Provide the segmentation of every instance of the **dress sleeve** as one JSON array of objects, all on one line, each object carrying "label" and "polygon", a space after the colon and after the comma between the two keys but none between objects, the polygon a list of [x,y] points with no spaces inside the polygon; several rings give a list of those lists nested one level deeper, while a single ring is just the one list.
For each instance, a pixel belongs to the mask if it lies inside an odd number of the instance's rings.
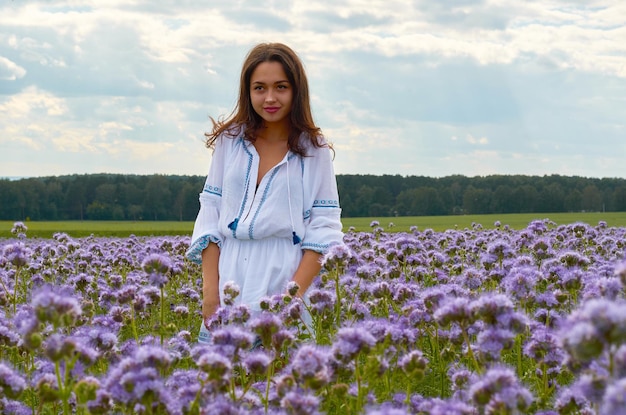
[{"label": "dress sleeve", "polygon": [[323,254],[327,252],[329,247],[335,245],[343,243],[342,223],[340,218],[341,214],[336,179],[332,162],[332,154],[330,148],[324,147],[313,150],[311,155],[305,158],[303,177],[305,210],[304,214],[305,234],[302,243],[302,249],[308,249]]},{"label": "dress sleeve", "polygon": [[212,241],[220,246],[222,242],[222,237],[218,227],[222,197],[222,188],[225,157],[224,139],[219,136],[212,157],[210,169],[202,191],[199,196],[200,205],[200,209],[195,222],[190,246],[186,254],[187,258],[196,263],[200,264],[202,252]]}]

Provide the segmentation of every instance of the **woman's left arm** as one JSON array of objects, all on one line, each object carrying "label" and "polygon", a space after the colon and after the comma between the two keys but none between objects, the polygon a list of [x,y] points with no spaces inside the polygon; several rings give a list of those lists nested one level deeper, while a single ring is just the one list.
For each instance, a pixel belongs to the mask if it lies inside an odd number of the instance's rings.
[{"label": "woman's left arm", "polygon": [[298,284],[299,288],[296,295],[299,297],[303,297],[305,293],[321,270],[322,265],[321,264],[322,254],[314,251],[303,249],[303,255],[298,267],[293,277],[292,281]]},{"label": "woman's left arm", "polygon": [[304,203],[305,209],[308,209],[309,215],[305,220],[305,231],[302,243],[303,255],[299,265],[293,277],[293,281],[299,285],[298,296],[302,297],[322,269],[321,259],[330,246],[343,243],[343,237],[338,193],[336,179],[333,168],[331,151],[328,147],[316,148],[311,150],[311,157],[306,157],[303,171]]}]

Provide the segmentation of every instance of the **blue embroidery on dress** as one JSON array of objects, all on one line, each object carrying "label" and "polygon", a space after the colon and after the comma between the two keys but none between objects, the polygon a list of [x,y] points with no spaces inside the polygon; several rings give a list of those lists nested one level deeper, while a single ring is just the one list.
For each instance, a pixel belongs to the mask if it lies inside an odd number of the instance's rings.
[{"label": "blue embroidery on dress", "polygon": [[303,215],[303,219],[306,220],[310,218],[311,214],[311,210],[309,209],[305,211]]},{"label": "blue embroidery on dress", "polygon": [[338,208],[339,204],[338,200],[333,200],[321,199],[319,200],[315,200],[312,207],[314,208],[323,207]]},{"label": "blue embroidery on dress", "polygon": [[258,215],[261,209],[267,198],[269,191],[270,186],[279,169],[282,166],[277,166],[271,174],[268,180],[268,182],[265,188],[260,202],[254,215],[249,228],[249,237],[252,241],[253,237],[253,229]]},{"label": "blue embroidery on dress", "polygon": [[222,189],[216,186],[209,185],[205,185],[204,189],[202,190],[207,193],[208,193],[221,197],[222,195]]},{"label": "blue embroidery on dress", "polygon": [[[248,190],[249,178],[251,173],[251,169],[253,160],[253,156],[251,152],[247,148],[244,144],[243,148],[248,156],[248,161],[245,179],[246,187],[244,190],[244,196],[240,208],[239,212],[236,219],[238,219],[242,215],[245,208],[248,196]],[[235,229],[232,229],[233,238],[237,239],[236,237],[236,226],[234,226]],[[243,143],[243,138],[238,139]]]},{"label": "blue embroidery on dress", "polygon": [[307,249],[318,252],[318,253],[325,254],[328,249],[331,246],[328,244],[322,244],[306,242],[302,244],[302,249]]},{"label": "blue embroidery on dress", "polygon": [[201,255],[202,251],[208,246],[211,241],[221,246],[221,240],[218,238],[210,234],[207,234],[197,239],[189,248],[186,253],[187,258],[194,263],[201,264],[202,260]]}]

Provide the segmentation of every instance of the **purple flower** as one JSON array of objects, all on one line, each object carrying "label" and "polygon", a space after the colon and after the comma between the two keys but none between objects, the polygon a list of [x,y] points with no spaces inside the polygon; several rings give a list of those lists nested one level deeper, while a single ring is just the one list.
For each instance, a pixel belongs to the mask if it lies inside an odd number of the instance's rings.
[{"label": "purple flower", "polygon": [[15,329],[11,328],[9,324],[3,319],[5,318],[0,317],[0,344],[11,347],[16,345],[20,342],[20,337],[15,331]]},{"label": "purple flower", "polygon": [[623,378],[606,387],[606,392],[603,398],[600,413],[602,415],[622,415],[626,413],[626,378]]},{"label": "purple flower", "polygon": [[272,360],[265,352],[261,351],[255,351],[246,356],[243,361],[244,366],[246,367],[249,373],[258,375],[262,375],[266,374],[268,368],[272,361]]},{"label": "purple flower", "polygon": [[170,257],[164,254],[150,254],[142,261],[142,269],[149,275],[150,283],[156,286],[161,287],[167,283],[168,279],[168,275],[172,269],[172,262]]},{"label": "purple flower", "polygon": [[615,372],[612,374],[617,378],[626,378],[626,345],[621,345],[617,350],[614,355],[615,363]]},{"label": "purple flower", "polygon": [[619,278],[624,286],[626,286],[626,260],[625,260],[623,261],[622,261],[616,265],[614,271],[614,275]]},{"label": "purple flower", "polygon": [[238,327],[232,326],[219,329],[212,332],[213,344],[221,346],[228,346],[234,348],[235,350],[240,349],[249,349],[252,345],[254,341],[254,335],[248,331]]},{"label": "purple flower", "polygon": [[262,312],[253,318],[249,323],[250,327],[254,333],[256,333],[260,338],[264,347],[269,348],[272,342],[272,336],[279,331],[282,326],[282,320],[277,316],[267,312]]},{"label": "purple flower", "polygon": [[53,290],[45,287],[33,295],[31,302],[33,309],[38,320],[42,323],[51,323],[57,326],[72,326],[82,314],[82,310],[79,301],[72,296],[59,294]]},{"label": "purple flower", "polygon": [[586,302],[582,307],[571,314],[561,332],[561,340],[565,348],[573,358],[585,361],[592,359],[600,355],[607,345],[620,345],[626,342],[626,302],[617,302],[601,299],[594,299]]},{"label": "purple flower", "polygon": [[39,397],[43,402],[56,402],[59,396],[58,391],[57,377],[52,373],[46,372],[44,373],[40,373],[33,377],[32,383],[35,385],[34,389],[36,390]]},{"label": "purple flower", "polygon": [[338,332],[331,349],[333,356],[341,362],[348,363],[360,353],[367,353],[376,343],[376,339],[368,332],[360,328],[341,328]]},{"label": "purple flower", "polygon": [[240,289],[236,283],[229,281],[224,284],[223,291],[224,296],[223,301],[225,305],[231,306],[235,304],[235,300],[240,294]]},{"label": "purple flower", "polygon": [[[514,304],[506,295],[501,294],[487,293],[472,302],[470,307],[473,314],[479,319],[488,324],[494,325],[514,312]],[[509,326],[506,323],[504,327]]]},{"label": "purple flower", "polygon": [[582,374],[572,387],[572,388],[577,391],[590,402],[596,404],[600,403],[607,387],[607,378],[593,374]]},{"label": "purple flower", "polygon": [[579,267],[583,268],[590,264],[590,260],[580,253],[575,251],[568,251],[562,253],[558,255],[558,260],[568,268]]},{"label": "purple flower", "polygon": [[306,394],[295,392],[288,392],[282,399],[280,403],[281,408],[285,409],[287,414],[309,415],[318,414],[319,412],[319,398],[313,395]]},{"label": "purple flower", "polygon": [[304,387],[316,390],[324,386],[330,382],[331,375],[331,371],[328,364],[329,358],[327,351],[311,345],[303,345],[298,350],[293,358],[291,365],[291,371],[295,379]]},{"label": "purple flower", "polygon": [[515,252],[508,241],[501,239],[492,242],[488,244],[486,249],[487,253],[496,257],[500,261],[505,258],[511,257]]},{"label": "purple flower", "polygon": [[548,330],[545,326],[537,324],[533,327],[529,338],[524,346],[523,350],[524,354],[539,363],[546,364],[549,368],[558,367],[564,362],[565,356],[564,352],[559,345],[558,338],[553,332]]},{"label": "purple flower", "polygon": [[353,264],[355,261],[356,256],[349,246],[343,243],[339,243],[330,246],[320,261],[324,269],[330,271],[337,270],[342,271],[346,265]]},{"label": "purple flower", "polygon": [[21,234],[25,234],[27,232],[28,228],[24,223],[20,221],[15,221],[11,230],[11,234],[15,235],[17,236]]},{"label": "purple flower", "polygon": [[592,324],[588,322],[580,322],[568,330],[563,332],[560,339],[565,349],[573,358],[584,362],[595,358],[601,354],[604,349],[604,345],[598,332]]},{"label": "purple flower", "polygon": [[235,324],[245,324],[250,319],[251,315],[250,307],[246,304],[237,304],[229,308],[229,321]]},{"label": "purple flower", "polygon": [[444,327],[454,323],[467,327],[473,322],[472,312],[470,308],[470,300],[464,297],[454,298],[445,302],[442,306],[435,311],[434,317],[437,322]]},{"label": "purple flower", "polygon": [[524,300],[532,298],[533,293],[540,276],[539,272],[535,268],[529,267],[515,267],[503,278],[502,283],[507,294],[512,297],[519,300]]},{"label": "purple flower", "polygon": [[334,295],[329,291],[317,289],[312,289],[309,294],[309,300],[311,304],[311,314],[314,316],[318,315],[322,315],[327,312],[331,312],[333,309],[336,300]]},{"label": "purple flower", "polygon": [[417,413],[422,413],[432,415],[477,415],[478,413],[475,408],[464,402],[456,400],[445,400],[438,398],[431,398],[417,404]]},{"label": "purple flower", "polygon": [[299,290],[300,287],[299,286],[295,281],[290,281],[287,285],[286,290],[290,296],[295,296]]},{"label": "purple flower", "polygon": [[24,266],[28,263],[28,258],[31,253],[29,249],[22,242],[18,242],[13,244],[9,244],[4,247],[4,255],[6,260],[18,268]]},{"label": "purple flower", "polygon": [[533,401],[533,397],[527,389],[521,386],[512,369],[502,366],[494,366],[487,371],[478,381],[470,386],[469,394],[473,401],[481,407],[488,407],[496,404],[500,405],[501,411],[508,408],[508,412],[517,411],[525,412],[529,407]]},{"label": "purple flower", "polygon": [[197,358],[196,363],[199,369],[208,374],[210,379],[216,380],[217,379],[221,379],[229,376],[232,370],[232,365],[230,359],[219,353],[210,350],[206,350]]},{"label": "purple flower", "polygon": [[622,293],[624,289],[624,286],[619,278],[615,277],[601,277],[599,278],[594,278],[586,282],[581,296],[583,300],[587,300],[597,298],[611,300],[617,300],[622,297]]},{"label": "purple flower", "polygon": [[281,328],[278,332],[273,335],[272,340],[272,346],[277,352],[284,348],[289,346],[294,343],[295,337],[293,333],[287,329]]},{"label": "purple flower", "polygon": [[26,388],[27,384],[23,377],[19,374],[13,369],[3,362],[0,362],[0,390],[2,391],[2,395],[7,397],[11,399],[16,399]]},{"label": "purple flower", "polygon": [[304,313],[304,307],[302,302],[300,299],[296,299],[286,306],[282,315],[283,318],[286,324],[290,324],[292,322],[298,322],[302,320]]},{"label": "purple flower", "polygon": [[159,372],[168,368],[171,360],[168,353],[164,350],[153,346],[139,346],[133,356],[126,357],[110,370],[103,384],[103,388],[110,394],[112,400],[121,404],[128,408],[133,408],[137,405],[143,405],[148,400],[153,406],[169,413],[178,412],[177,403],[165,386],[164,381]]},{"label": "purple flower", "polygon": [[201,385],[198,380],[200,376],[200,372],[196,370],[175,370],[167,379],[165,385],[173,394],[175,398],[180,401],[180,406],[188,411],[190,409],[191,403],[195,400],[198,393],[200,391]]},{"label": "purple flower", "polygon": [[469,387],[468,385],[475,383],[478,379],[478,375],[464,367],[456,367],[452,366],[448,371],[448,377],[451,382],[451,389],[454,391],[453,396],[455,399],[459,399],[465,401],[469,401],[468,395],[467,391]]},{"label": "purple flower", "polygon": [[399,359],[398,365],[407,375],[420,378],[422,377],[428,363],[428,359],[426,359],[421,351],[417,350],[412,350]]},{"label": "purple flower", "polygon": [[499,361],[502,350],[511,348],[515,337],[515,335],[512,331],[504,329],[488,327],[479,332],[476,341],[478,355],[487,361]]}]

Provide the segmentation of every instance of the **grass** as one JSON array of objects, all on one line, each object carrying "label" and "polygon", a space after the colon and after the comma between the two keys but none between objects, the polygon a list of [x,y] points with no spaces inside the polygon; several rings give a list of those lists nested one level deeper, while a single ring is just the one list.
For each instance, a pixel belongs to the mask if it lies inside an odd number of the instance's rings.
[{"label": "grass", "polygon": [[[457,229],[471,228],[473,223],[479,223],[485,228],[494,228],[495,221],[500,221],[502,226],[507,225],[514,229],[523,229],[533,220],[548,218],[559,225],[581,222],[596,226],[600,221],[605,221],[609,227],[626,227],[626,212],[592,212],[594,213],[505,214],[446,216],[386,217],[348,218],[342,219],[345,231],[352,227],[359,231],[369,231],[371,222],[378,221],[382,227],[389,231],[408,231],[411,226],[417,226],[419,230],[432,229],[436,231],[444,231],[448,229]],[[28,228],[27,236],[31,237],[50,238],[55,232],[64,232],[73,237],[82,237],[92,235],[126,237],[132,234],[139,236],[184,235],[191,235],[193,227],[193,222],[169,221],[47,221],[43,222],[29,221],[25,223]],[[13,225],[14,221],[0,221],[0,238],[12,237],[10,231]]]},{"label": "grass", "polygon": [[579,212],[575,213],[550,213],[504,214],[433,216],[399,217],[346,218],[342,220],[344,225],[344,230],[353,225],[357,231],[366,231],[371,230],[370,223],[375,220],[388,231],[408,231],[411,226],[417,226],[419,230],[432,229],[436,231],[443,231],[456,228],[460,229],[471,228],[473,223],[479,223],[485,228],[494,228],[495,221],[500,221],[502,226],[506,225],[514,229],[523,229],[533,220],[548,218],[559,225],[583,222],[593,226],[597,225],[601,221],[605,221],[609,227],[626,227],[626,212],[596,212],[590,213]]}]

